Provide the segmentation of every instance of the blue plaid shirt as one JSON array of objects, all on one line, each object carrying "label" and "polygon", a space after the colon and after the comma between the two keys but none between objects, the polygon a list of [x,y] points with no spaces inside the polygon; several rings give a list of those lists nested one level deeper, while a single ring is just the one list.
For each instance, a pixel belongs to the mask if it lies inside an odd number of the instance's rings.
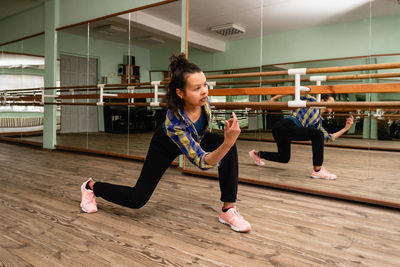
[{"label": "blue plaid shirt", "polygon": [[[287,117],[287,118],[292,120],[297,126],[302,127],[311,127],[319,129],[324,135],[325,140],[328,141],[333,141],[336,139],[324,129],[322,125],[323,118],[321,116],[321,110],[316,108],[300,108],[295,110]],[[301,99],[304,100],[312,102],[316,102],[316,98],[312,96],[307,94],[307,95],[302,96]]]},{"label": "blue plaid shirt", "polygon": [[207,104],[203,106],[207,120],[206,125],[201,133],[198,133],[193,122],[189,118],[182,107],[175,112],[168,110],[164,124],[164,131],[171,139],[180,149],[185,156],[189,159],[189,161],[198,167],[203,170],[209,169],[215,166],[208,164],[205,160],[206,155],[210,152],[205,152],[200,146],[200,142],[204,135],[210,128],[211,114],[211,110],[209,100],[207,100]]}]

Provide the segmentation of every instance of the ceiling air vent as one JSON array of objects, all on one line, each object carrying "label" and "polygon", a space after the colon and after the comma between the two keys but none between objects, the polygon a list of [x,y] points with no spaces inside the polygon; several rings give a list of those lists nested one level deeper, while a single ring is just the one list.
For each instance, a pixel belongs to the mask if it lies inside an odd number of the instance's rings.
[{"label": "ceiling air vent", "polygon": [[210,30],[219,34],[223,35],[224,36],[228,36],[243,33],[246,31],[245,28],[242,27],[236,24],[230,23],[227,24],[219,25],[211,27]]}]

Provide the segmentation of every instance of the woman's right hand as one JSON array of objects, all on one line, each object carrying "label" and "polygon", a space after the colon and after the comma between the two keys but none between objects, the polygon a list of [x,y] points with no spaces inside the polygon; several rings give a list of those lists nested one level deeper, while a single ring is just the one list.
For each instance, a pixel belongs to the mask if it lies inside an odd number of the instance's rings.
[{"label": "woman's right hand", "polygon": [[237,139],[240,134],[241,130],[239,126],[237,118],[234,112],[232,112],[232,118],[231,118],[227,121],[225,120],[224,140],[224,142],[230,146],[233,146]]},{"label": "woman's right hand", "polygon": [[231,148],[235,143],[241,131],[239,125],[236,115],[232,111],[232,116],[229,120],[225,121],[224,137],[224,141],[223,142],[218,148],[211,152],[206,155],[205,158],[206,163],[211,165],[215,165],[222,160],[224,156],[228,153]]}]

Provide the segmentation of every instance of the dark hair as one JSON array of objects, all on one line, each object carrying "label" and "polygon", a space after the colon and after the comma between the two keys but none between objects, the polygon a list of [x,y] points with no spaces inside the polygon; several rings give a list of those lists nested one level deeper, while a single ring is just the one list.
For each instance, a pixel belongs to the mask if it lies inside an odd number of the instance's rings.
[{"label": "dark hair", "polygon": [[178,55],[172,54],[170,58],[170,62],[169,69],[171,74],[170,81],[167,88],[166,101],[169,110],[175,111],[179,108],[184,106],[184,100],[178,97],[176,93],[177,88],[183,91],[185,90],[186,82],[187,78],[187,74],[191,74],[201,72],[201,70],[196,64],[189,62],[186,58],[184,53]]},{"label": "dark hair", "polygon": [[327,101],[330,97],[335,98],[335,95],[333,94],[321,94],[321,100]]}]

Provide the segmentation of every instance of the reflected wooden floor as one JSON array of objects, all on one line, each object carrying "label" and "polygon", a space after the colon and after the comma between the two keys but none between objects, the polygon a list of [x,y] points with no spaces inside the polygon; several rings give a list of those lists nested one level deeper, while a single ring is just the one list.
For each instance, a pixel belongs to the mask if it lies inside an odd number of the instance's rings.
[{"label": "reflected wooden floor", "polygon": [[[127,154],[138,153],[145,156],[147,146],[150,143],[151,133],[141,133],[121,134],[95,133],[84,133],[78,134],[74,133],[72,134],[57,134],[57,143],[68,146],[84,147],[90,149],[102,148],[104,150],[109,150],[118,153]],[[371,147],[385,149],[391,149],[400,150],[400,139],[393,139],[392,141],[384,140],[379,140],[356,138],[352,138],[350,134],[349,136],[340,138],[333,142],[326,143],[328,147],[330,145],[349,146],[353,146],[366,148]],[[248,132],[242,131],[240,136],[244,141],[248,138],[255,140],[253,141],[263,140],[269,142],[273,142],[273,138],[271,132]],[[21,139],[42,142],[42,136],[38,135],[36,136],[22,136]],[[104,141],[108,139],[108,143]],[[113,145],[115,142],[116,146]]]},{"label": "reflected wooden floor", "polygon": [[[357,138],[352,135],[346,135],[343,137],[339,138],[333,142],[327,142],[325,146],[332,146],[355,147],[380,149],[382,150],[389,149],[400,150],[400,139],[387,140],[365,139],[360,138],[362,137]],[[241,132],[241,138],[245,139],[247,138],[257,140],[262,140],[267,141],[274,142],[274,140],[271,132],[259,132]]]},{"label": "reflected wooden floor", "polygon": [[167,265],[178,266],[196,265],[209,266],[266,266],[270,265],[287,266],[351,266],[355,265],[374,266],[396,266],[400,261],[400,213],[397,211],[292,193],[278,191],[247,185],[240,185],[238,204],[242,214],[252,223],[253,229],[249,234],[237,234],[217,221],[219,190],[217,181],[182,175],[180,169],[169,169],[164,176],[149,203],[139,211],[117,206],[98,199],[99,212],[95,214],[85,214],[80,211],[80,185],[86,177],[91,176],[101,180],[129,185],[134,185],[142,164],[137,162],[56,151],[48,151],[4,143],[0,143],[0,266],[141,266]]},{"label": "reflected wooden floor", "polygon": [[[257,181],[261,181],[290,186],[305,188],[312,190],[322,191],[390,202],[400,204],[400,185],[399,180],[400,152],[394,152],[372,151],[353,149],[349,149],[330,147],[325,147],[324,160],[324,165],[328,170],[337,175],[337,180],[327,180],[313,179],[309,178],[312,168],[312,155],[311,146],[298,145],[292,144],[291,149],[291,158],[290,162],[286,164],[264,161],[266,166],[256,166],[247,153],[252,149],[277,152],[276,143],[245,141],[237,142],[240,165],[239,176]],[[192,171],[197,169],[187,161],[184,168]],[[210,169],[207,173],[217,174],[217,169]]]},{"label": "reflected wooden floor", "polygon": [[[237,144],[239,153],[240,171],[240,177],[257,181],[261,181],[289,186],[301,187],[309,189],[372,199],[400,204],[400,187],[398,171],[400,164],[400,152],[365,150],[331,147],[325,147],[324,166],[333,173],[337,174],[338,179],[334,181],[316,180],[309,178],[312,160],[311,146],[292,144],[292,158],[288,164],[268,162],[264,167],[255,166],[253,162],[248,155],[248,151],[252,149],[270,151],[277,151],[276,144],[272,142],[262,142],[239,140]],[[123,134],[110,134],[99,133],[95,134],[61,134],[57,136],[57,144],[67,146],[86,148],[136,156],[145,157],[152,134],[148,133],[135,133],[128,136]],[[340,138],[334,143],[347,144],[351,143],[354,145],[367,147],[371,144],[381,146],[390,144],[394,147],[400,147],[400,141],[387,141]],[[184,168],[193,171],[199,171],[193,164],[187,163]],[[37,137],[25,137],[29,140],[41,141],[41,136]],[[242,136],[257,136],[257,133],[243,133]],[[206,173],[217,174],[217,169],[212,169]]]}]

